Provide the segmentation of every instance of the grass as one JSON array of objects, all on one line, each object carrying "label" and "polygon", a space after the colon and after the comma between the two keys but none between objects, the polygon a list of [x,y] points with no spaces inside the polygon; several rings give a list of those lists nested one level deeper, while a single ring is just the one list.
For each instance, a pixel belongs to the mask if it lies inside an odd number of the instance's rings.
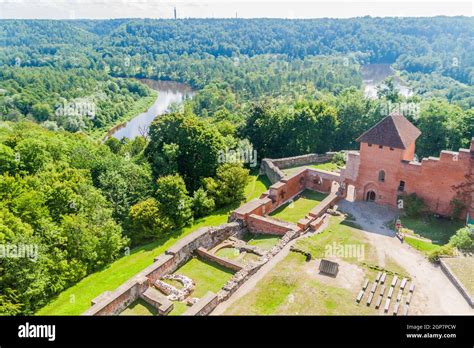
[{"label": "grass", "polygon": [[178,274],[184,275],[190,278],[195,282],[196,286],[191,296],[201,298],[209,291],[217,293],[228,280],[233,276],[233,272],[226,268],[221,266],[214,262],[195,257],[194,257],[176,271],[175,273]]},{"label": "grass", "polygon": [[332,162],[322,162],[324,163],[313,164],[302,166],[293,167],[282,169],[283,173],[289,176],[297,172],[303,168],[311,168],[323,170],[332,172],[337,171],[341,167],[336,164]]},{"label": "grass", "polygon": [[276,245],[280,238],[281,237],[268,235],[259,234],[253,235],[254,234],[249,234],[250,238],[247,242],[247,244],[258,247],[260,248],[269,250],[270,249]]},{"label": "grass", "polygon": [[261,194],[267,190],[268,190],[269,186],[271,186],[271,182],[270,181],[266,175],[259,175],[257,176],[252,176],[250,182],[247,186],[245,191],[245,195],[247,199],[247,200],[251,200],[255,198],[259,198]]},{"label": "grass", "polygon": [[[368,308],[363,302],[356,304],[355,298],[360,288],[347,289],[323,283],[307,272],[307,263],[302,255],[295,253],[290,253],[259,281],[253,289],[228,308],[225,314],[230,315],[241,315],[245,314],[256,315],[315,315],[348,315],[377,314],[379,310],[375,310],[373,305]],[[363,260],[373,264],[377,262],[376,252],[370,246],[362,231],[344,224],[343,218],[331,216],[330,225],[324,232],[301,239],[296,242],[296,247],[311,252],[313,257],[320,258],[325,256],[326,247],[334,243],[363,245],[365,253]],[[344,258],[346,262],[355,263],[362,268],[368,278],[373,280],[377,272],[363,265],[363,262],[354,258]],[[394,271],[402,270],[393,260]]]},{"label": "grass", "polygon": [[[460,220],[452,220],[440,218],[437,218],[431,215],[425,215],[417,218],[407,217],[401,217],[401,221],[402,227],[411,230],[413,234],[432,240],[433,244],[443,245],[449,242],[450,237],[456,233],[456,231],[464,226],[464,222]],[[394,221],[390,227],[394,230]]]},{"label": "grass", "polygon": [[152,316],[157,315],[157,311],[154,307],[143,300],[142,299],[138,299],[138,300],[134,302],[119,315],[128,315],[147,316]]},{"label": "grass", "polygon": [[[158,256],[175,243],[176,241],[201,227],[208,226],[216,226],[226,222],[230,212],[239,205],[235,205],[229,207],[223,208],[204,218],[197,220],[190,226],[175,231],[168,235],[162,237],[151,243],[132,249],[129,255],[120,258],[102,270],[91,274],[74,285],[62,292],[47,305],[39,310],[36,315],[79,315],[90,307],[91,301],[93,299],[105,291],[112,291],[134,275],[139,272],[152,263],[154,257]],[[247,187],[251,186],[252,188],[245,191],[254,196],[261,194],[267,189],[264,185],[265,181],[264,177],[259,177],[253,175]],[[251,200],[250,196],[246,196],[246,201]]]},{"label": "grass", "polygon": [[215,254],[217,256],[229,259],[236,259],[240,254],[239,250],[235,248],[231,247],[226,247],[218,250]]},{"label": "grass", "polygon": [[431,252],[440,248],[442,246],[434,244],[429,241],[420,240],[415,238],[413,238],[407,235],[405,235],[404,241],[409,245],[425,254],[427,254]]},{"label": "grass", "polygon": [[473,278],[474,270],[474,257],[470,256],[461,256],[453,258],[444,258],[443,260],[449,267],[455,275],[457,279],[461,282],[473,298],[474,296],[474,276]]},{"label": "grass", "polygon": [[312,208],[313,208],[324,199],[328,195],[310,190],[304,190],[300,197],[293,202],[287,203],[280,207],[270,214],[273,217],[289,222],[295,223],[302,218],[304,218]]}]

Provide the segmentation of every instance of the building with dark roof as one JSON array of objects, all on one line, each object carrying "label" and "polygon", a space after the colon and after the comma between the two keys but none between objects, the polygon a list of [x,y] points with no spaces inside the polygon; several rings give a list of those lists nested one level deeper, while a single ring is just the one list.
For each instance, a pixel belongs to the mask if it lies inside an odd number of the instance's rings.
[{"label": "building with dark roof", "polygon": [[356,139],[360,144],[359,152],[354,151],[348,152],[348,160],[341,174],[347,187],[347,192],[356,200],[366,200],[401,208],[404,203],[404,197],[408,194],[413,193],[422,198],[430,211],[447,216],[452,214],[453,206],[452,202],[454,198],[462,199],[466,207],[464,215],[470,211],[470,217],[474,215],[474,205],[472,194],[468,195],[463,191],[473,189],[474,137],[471,143],[470,149],[461,149],[457,152],[453,151],[441,151],[439,157],[423,158],[420,162],[414,161],[416,140],[422,133],[402,115],[393,114],[386,117]]}]

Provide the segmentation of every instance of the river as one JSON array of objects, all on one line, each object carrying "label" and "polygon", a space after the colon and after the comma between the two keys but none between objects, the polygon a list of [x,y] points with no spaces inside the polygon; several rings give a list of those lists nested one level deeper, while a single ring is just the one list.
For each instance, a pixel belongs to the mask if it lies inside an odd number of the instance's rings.
[{"label": "river", "polygon": [[369,64],[361,66],[361,73],[363,81],[364,89],[364,93],[367,98],[377,99],[377,88],[388,76],[393,76],[395,85],[398,89],[400,94],[406,97],[413,95],[412,90],[407,87],[399,77],[394,74],[394,70],[391,68],[390,64]]},{"label": "river", "polygon": [[170,81],[160,81],[145,79],[141,79],[140,81],[158,92],[157,98],[155,101],[147,111],[136,116],[132,119],[111,129],[107,134],[107,138],[112,136],[120,140],[125,137],[131,139],[146,133],[151,122],[159,115],[163,114],[169,109],[170,105],[183,102],[186,98],[190,98],[195,93],[190,86],[186,84]]}]

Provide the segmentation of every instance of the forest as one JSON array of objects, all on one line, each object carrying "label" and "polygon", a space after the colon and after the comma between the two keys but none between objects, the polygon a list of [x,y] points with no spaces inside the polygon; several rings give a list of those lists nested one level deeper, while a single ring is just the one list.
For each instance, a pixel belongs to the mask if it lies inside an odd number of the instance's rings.
[{"label": "forest", "polygon": [[[38,259],[0,258],[0,314],[33,314],[61,292],[90,274],[103,268],[135,247],[144,245],[217,210],[241,202],[252,169],[247,162],[221,163],[222,151],[257,151],[258,159],[357,149],[356,137],[402,105],[416,105],[416,109],[401,110],[423,133],[417,142],[417,157],[439,156],[439,151],[467,148],[474,133],[474,18],[464,17],[406,18],[362,18],[348,19],[285,20],[281,19],[199,19],[177,20],[120,19],[112,20],[0,20],[0,245],[38,245]],[[153,121],[147,135],[129,139],[102,138],[109,129],[141,112],[155,100],[156,93],[140,82],[141,78],[185,82],[197,90],[193,98]],[[386,79],[373,99],[364,95],[361,67],[366,64],[389,64],[413,92],[412,96],[402,96],[391,78]]]}]

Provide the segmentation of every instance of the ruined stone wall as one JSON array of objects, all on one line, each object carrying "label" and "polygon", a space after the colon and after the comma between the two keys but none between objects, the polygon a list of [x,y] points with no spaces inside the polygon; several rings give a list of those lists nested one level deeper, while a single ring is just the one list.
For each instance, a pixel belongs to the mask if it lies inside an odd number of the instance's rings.
[{"label": "ruined stone wall", "polygon": [[311,164],[320,163],[326,162],[331,160],[335,153],[336,152],[328,152],[324,154],[309,154],[298,156],[284,158],[274,159],[270,159],[273,163],[276,166],[280,169],[283,169]]},{"label": "ruined stone wall", "polygon": [[289,231],[294,230],[299,232],[299,228],[294,224],[274,219],[269,217],[265,217],[252,214],[247,219],[247,226],[249,231],[253,233],[283,235]]},{"label": "ruined stone wall", "polygon": [[237,272],[241,270],[244,266],[238,262],[236,261],[220,257],[214,254],[209,252],[205,249],[201,247],[196,250],[196,251],[198,255],[204,258],[212,261],[224,267],[232,270]]},{"label": "ruined stone wall", "polygon": [[196,303],[187,310],[183,315],[192,316],[205,316],[209,314],[219,303],[217,294],[210,291]]},{"label": "ruined stone wall", "polygon": [[336,152],[328,152],[325,154],[310,154],[298,156],[276,159],[263,159],[261,163],[260,172],[266,174],[272,184],[273,184],[283,179],[285,175],[281,169],[306,165],[326,162],[331,160],[335,153]]},{"label": "ruined stone wall", "polygon": [[119,315],[125,308],[138,299],[141,294],[158,279],[165,274],[172,273],[184,263],[192,257],[192,253],[201,246],[208,249],[220,243],[231,236],[236,235],[240,237],[245,231],[238,222],[231,222],[215,227],[206,227],[197,230],[177,242],[162,254],[156,258],[152,264],[140,272],[118,288],[112,292],[106,292],[100,295],[92,301],[92,306],[82,315]]},{"label": "ruined stone wall", "polygon": [[448,265],[444,262],[442,258],[440,260],[440,264],[441,268],[445,274],[450,280],[469,304],[473,309],[474,307],[474,298],[472,298],[469,292],[459,280],[452,271]]}]

